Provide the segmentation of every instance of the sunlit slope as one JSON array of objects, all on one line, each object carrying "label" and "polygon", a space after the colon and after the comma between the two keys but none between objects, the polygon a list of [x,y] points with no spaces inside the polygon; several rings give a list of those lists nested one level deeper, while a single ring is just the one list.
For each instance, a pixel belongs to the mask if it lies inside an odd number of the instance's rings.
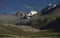
[{"label": "sunlit slope", "polygon": [[[9,24],[0,24],[0,38],[2,36],[29,36],[34,33],[37,32],[41,31],[37,29],[36,29],[32,27],[22,25],[22,26],[15,25],[11,24],[7,25]],[[26,34],[27,35],[25,35],[25,34]]]}]

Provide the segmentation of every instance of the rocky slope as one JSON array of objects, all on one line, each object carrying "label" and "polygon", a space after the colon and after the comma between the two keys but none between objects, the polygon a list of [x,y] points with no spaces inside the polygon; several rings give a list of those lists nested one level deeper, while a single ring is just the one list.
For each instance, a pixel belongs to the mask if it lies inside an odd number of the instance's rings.
[{"label": "rocky slope", "polygon": [[[60,27],[59,21],[60,22],[60,4],[58,4],[57,6],[51,9],[50,12],[48,12],[47,14],[44,15],[41,15],[41,16],[34,16],[32,17],[34,19],[32,20],[32,24],[31,24],[34,27],[39,29],[45,29],[46,28],[48,29],[50,27],[50,28],[56,27],[57,30],[60,29],[59,27]],[[54,26],[52,27],[52,26]],[[43,12],[42,12],[43,13]],[[49,26],[50,25],[50,26]],[[54,30],[55,30],[55,29]],[[59,30],[60,31],[60,30]]]}]

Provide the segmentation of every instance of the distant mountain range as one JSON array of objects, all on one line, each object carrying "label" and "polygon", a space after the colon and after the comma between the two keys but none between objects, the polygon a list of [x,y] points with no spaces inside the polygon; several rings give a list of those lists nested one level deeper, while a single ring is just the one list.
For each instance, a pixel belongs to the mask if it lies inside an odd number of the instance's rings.
[{"label": "distant mountain range", "polygon": [[[60,30],[57,29],[60,29],[59,26],[60,28],[60,23],[59,25],[60,21],[60,4],[56,5],[50,5],[52,4],[49,5],[45,8],[41,10],[41,11],[36,14],[32,16],[30,16],[32,17],[28,19],[26,15],[25,14],[23,18],[23,16],[21,17],[12,16],[6,15],[0,15],[0,23],[15,24],[18,25],[26,25],[31,26],[38,29],[42,30],[47,29],[53,29],[55,32],[55,30],[60,31]],[[20,13],[17,15],[22,15],[24,13]]]},{"label": "distant mountain range", "polygon": [[[39,37],[42,36],[42,37],[45,37],[46,36],[47,37],[48,36],[49,37],[49,36],[52,36],[53,37],[54,36],[54,37],[57,36],[58,37],[60,35],[60,33],[57,33],[57,32],[60,32],[60,4],[57,5],[48,6],[40,11],[41,11],[31,16],[30,16],[30,18],[27,18],[29,16],[23,15],[23,13],[18,13],[10,16],[10,15],[6,15],[5,13],[4,15],[0,15],[0,37],[7,37],[8,36],[8,37],[14,37],[15,38],[15,37],[32,37],[33,38],[33,37],[36,37],[36,36]],[[53,9],[52,6],[55,6]],[[50,8],[51,7],[51,8]],[[49,9],[48,8],[49,8]],[[16,16],[17,15],[17,16]],[[20,16],[19,15],[20,15]],[[22,15],[23,15],[23,16]],[[55,35],[55,36],[54,36]]]}]

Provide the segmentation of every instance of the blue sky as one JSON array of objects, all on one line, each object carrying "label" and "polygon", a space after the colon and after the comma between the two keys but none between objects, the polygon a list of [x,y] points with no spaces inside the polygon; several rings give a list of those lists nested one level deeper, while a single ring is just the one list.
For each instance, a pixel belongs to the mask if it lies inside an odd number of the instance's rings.
[{"label": "blue sky", "polygon": [[27,8],[31,8],[37,11],[38,11],[46,7],[49,3],[53,4],[57,4],[60,3],[60,0],[0,0],[0,13],[7,12],[10,14],[11,14],[19,10],[21,10],[27,13],[29,12],[29,9]]}]

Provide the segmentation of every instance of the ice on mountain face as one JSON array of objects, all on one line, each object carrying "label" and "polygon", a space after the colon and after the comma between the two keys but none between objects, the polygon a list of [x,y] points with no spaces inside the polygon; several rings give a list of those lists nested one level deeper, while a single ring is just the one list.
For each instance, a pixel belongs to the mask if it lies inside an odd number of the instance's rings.
[{"label": "ice on mountain face", "polygon": [[53,5],[52,8],[56,7],[56,5]]},{"label": "ice on mountain face", "polygon": [[52,4],[47,5],[50,6],[52,6]]},{"label": "ice on mountain face", "polygon": [[29,18],[34,15],[38,13],[37,11],[32,10],[31,13],[30,11],[28,15],[27,13],[28,18]]},{"label": "ice on mountain face", "polygon": [[53,8],[57,6],[55,5],[50,4],[47,6],[49,6],[48,10],[52,9]]},{"label": "ice on mountain face", "polygon": [[49,6],[48,9],[49,11],[51,9],[53,5],[51,4],[47,5]]},{"label": "ice on mountain face", "polygon": [[30,19],[30,17],[27,18]]},{"label": "ice on mountain face", "polygon": [[52,8],[50,7],[47,9],[50,10]]},{"label": "ice on mountain face", "polygon": [[32,15],[37,14],[37,11],[31,11],[31,13]]},{"label": "ice on mountain face", "polygon": [[28,14],[26,15],[28,16],[32,16],[32,14],[30,13]]}]

